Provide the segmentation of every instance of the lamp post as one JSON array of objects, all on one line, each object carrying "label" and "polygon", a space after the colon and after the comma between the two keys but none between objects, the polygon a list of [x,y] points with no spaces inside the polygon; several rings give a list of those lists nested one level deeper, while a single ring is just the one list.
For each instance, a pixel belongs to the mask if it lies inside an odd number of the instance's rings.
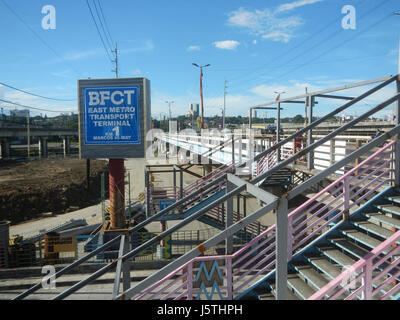
[{"label": "lamp post", "polygon": [[203,129],[204,121],[204,116],[203,99],[202,82],[203,73],[202,70],[204,68],[210,66],[210,64],[202,65],[204,66],[199,66],[198,64],[194,63],[191,64],[194,66],[200,68],[200,92],[201,110],[200,128],[201,129]]},{"label": "lamp post", "polygon": [[[277,115],[276,132],[276,143],[279,143],[280,139],[280,102],[280,98],[281,94],[283,94],[286,92],[276,92],[275,90],[275,94],[279,94],[278,95],[276,99],[276,102],[278,102],[277,109]],[[281,159],[280,151],[280,148],[276,151],[278,152],[277,157],[279,163]]]}]

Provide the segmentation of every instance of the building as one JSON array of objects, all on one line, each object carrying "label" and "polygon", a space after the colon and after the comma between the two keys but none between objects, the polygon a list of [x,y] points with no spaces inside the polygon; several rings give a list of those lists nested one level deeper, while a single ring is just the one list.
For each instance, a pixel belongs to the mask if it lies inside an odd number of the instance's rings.
[{"label": "building", "polygon": [[199,115],[199,104],[197,103],[191,103],[190,106],[190,110],[191,110],[194,117],[195,118],[197,118]]},{"label": "building", "polygon": [[10,116],[17,117],[28,117],[29,115],[29,111],[28,109],[20,110],[14,109],[16,110],[10,110]]}]

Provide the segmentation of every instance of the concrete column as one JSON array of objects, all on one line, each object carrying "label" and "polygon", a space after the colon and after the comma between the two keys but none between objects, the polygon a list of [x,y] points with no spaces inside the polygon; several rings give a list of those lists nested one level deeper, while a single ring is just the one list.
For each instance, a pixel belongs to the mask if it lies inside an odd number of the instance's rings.
[{"label": "concrete column", "polygon": [[125,213],[125,192],[124,169],[124,159],[109,159],[109,186],[110,208],[110,220],[111,228],[113,229],[126,228]]},{"label": "concrete column", "polygon": [[39,137],[39,156],[42,157],[46,158],[48,155],[48,146],[47,137]]},{"label": "concrete column", "polygon": [[6,158],[10,156],[10,142],[7,140],[2,140],[1,143],[1,157],[2,159]]},{"label": "concrete column", "polygon": [[67,137],[63,137],[63,149],[64,157],[65,157],[70,154],[70,137],[66,136]]}]

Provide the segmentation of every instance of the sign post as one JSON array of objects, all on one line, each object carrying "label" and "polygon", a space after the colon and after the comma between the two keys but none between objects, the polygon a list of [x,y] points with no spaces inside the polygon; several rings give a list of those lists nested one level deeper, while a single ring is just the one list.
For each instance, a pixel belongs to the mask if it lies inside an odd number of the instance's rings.
[{"label": "sign post", "polygon": [[98,79],[78,80],[80,158],[88,159],[101,158],[109,158],[110,223],[111,229],[120,229],[126,227],[125,211],[124,158],[144,158],[150,141],[146,141],[146,134],[151,128],[150,81],[145,78],[120,78],[116,79]]}]

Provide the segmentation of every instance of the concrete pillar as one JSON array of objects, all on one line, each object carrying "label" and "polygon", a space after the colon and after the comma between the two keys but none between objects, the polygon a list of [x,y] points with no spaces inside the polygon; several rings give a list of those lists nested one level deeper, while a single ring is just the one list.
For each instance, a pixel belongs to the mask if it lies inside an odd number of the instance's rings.
[{"label": "concrete pillar", "polygon": [[124,159],[109,159],[109,184],[110,206],[110,220],[111,228],[113,229],[126,228],[125,213],[125,192],[124,169]]},{"label": "concrete pillar", "polygon": [[1,143],[1,157],[2,159],[6,158],[10,156],[10,142],[7,140],[2,140]]},{"label": "concrete pillar", "polygon": [[39,137],[39,156],[42,157],[46,158],[48,155],[48,146],[47,137]]},{"label": "concrete pillar", "polygon": [[63,137],[63,149],[64,157],[65,157],[70,154],[70,137],[66,136],[67,137]]}]

